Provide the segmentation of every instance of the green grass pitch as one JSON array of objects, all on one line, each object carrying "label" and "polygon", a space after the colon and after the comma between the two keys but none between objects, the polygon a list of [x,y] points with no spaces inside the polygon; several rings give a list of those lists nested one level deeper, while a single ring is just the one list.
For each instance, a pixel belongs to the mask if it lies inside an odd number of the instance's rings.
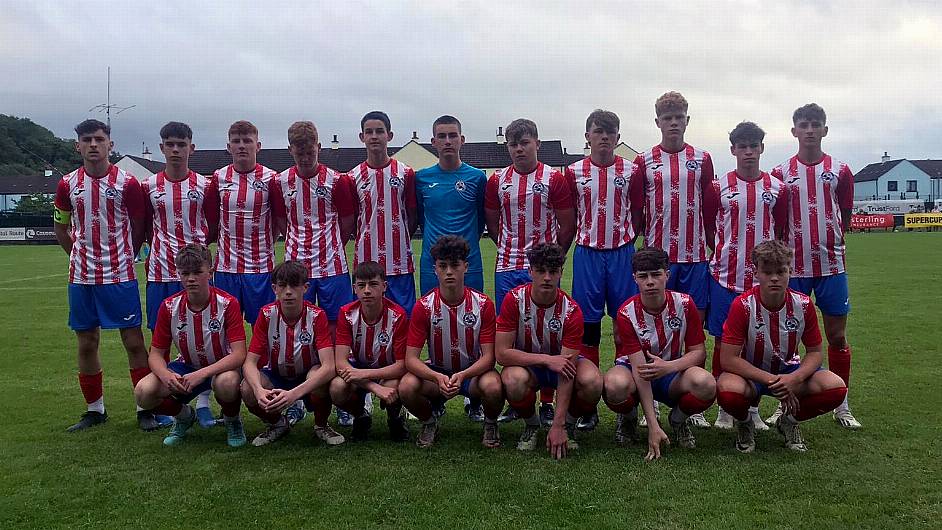
[{"label": "green grass pitch", "polygon": [[[854,348],[851,403],[865,429],[857,432],[842,431],[828,415],[802,425],[811,451],[795,455],[783,448],[778,434],[759,434],[756,454],[740,455],[732,448],[732,432],[698,431],[696,450],[669,449],[661,462],[643,463],[644,443],[620,448],[612,443],[613,415],[602,407],[602,425],[579,440],[583,448],[566,461],[554,462],[544,450],[522,455],[513,448],[521,423],[502,426],[503,448],[491,451],[480,447],[481,427],[466,420],[458,399],[449,404],[438,444],[428,451],[386,441],[383,414],[377,409],[372,442],[329,448],[312,440],[310,416],[283,441],[265,448],[227,449],[222,428],[196,431],[182,447],[162,447],[162,434],[137,431],[125,356],[117,332],[105,332],[101,341],[108,424],[78,435],[63,432],[84,409],[75,369],[75,338],[67,327],[67,258],[58,247],[0,246],[0,404],[0,527],[230,527],[235,526],[359,528],[427,527],[444,528],[731,528],[825,528],[829,527],[938,528],[942,525],[942,397],[939,391],[942,300],[942,233],[875,233],[850,235],[848,243],[852,306],[848,336]],[[603,368],[611,364],[610,325],[605,325]],[[249,438],[261,431],[261,422],[243,411]],[[494,246],[484,241],[485,263],[493,263]],[[775,405],[765,400],[763,415]],[[486,273],[489,292],[493,275]]]}]

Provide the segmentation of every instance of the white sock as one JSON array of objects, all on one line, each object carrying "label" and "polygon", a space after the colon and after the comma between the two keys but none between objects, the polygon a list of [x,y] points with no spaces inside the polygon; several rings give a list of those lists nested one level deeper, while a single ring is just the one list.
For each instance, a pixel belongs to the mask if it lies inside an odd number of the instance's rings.
[{"label": "white sock", "polygon": [[758,415],[759,410],[758,407],[759,406],[751,406],[749,409],[750,416],[751,415]]},{"label": "white sock", "polygon": [[136,411],[139,412],[146,410],[144,409],[138,405],[136,405]]},{"label": "white sock", "polygon": [[207,390],[197,396],[197,408],[210,408],[210,398],[211,390]]},{"label": "white sock", "polygon": [[106,413],[105,412],[103,396],[91,403],[87,404],[87,411],[94,411],[102,414]]},{"label": "white sock", "polygon": [[466,397],[464,397],[464,405],[467,406],[471,404],[470,398]]},{"label": "white sock", "polygon": [[849,393],[847,394],[846,394],[844,399],[842,403],[835,409],[839,411],[844,411],[849,410],[848,397]]}]

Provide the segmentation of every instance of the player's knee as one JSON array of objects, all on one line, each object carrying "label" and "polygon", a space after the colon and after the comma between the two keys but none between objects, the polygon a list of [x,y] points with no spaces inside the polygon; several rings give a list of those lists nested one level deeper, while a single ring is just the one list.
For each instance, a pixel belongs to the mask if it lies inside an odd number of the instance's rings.
[{"label": "player's knee", "polygon": [[490,371],[478,377],[478,386],[483,398],[503,398],[503,388],[499,374],[495,371]]},{"label": "player's knee", "polygon": [[508,399],[518,400],[530,390],[529,385],[529,372],[524,368],[515,366],[505,367],[501,373],[501,382]]},{"label": "player's knee", "polygon": [[219,397],[227,401],[235,400],[241,393],[241,376],[236,370],[230,370],[214,376],[212,386],[214,393]]},{"label": "player's knee", "polygon": [[329,388],[329,393],[333,401],[344,401],[348,393],[348,389],[349,385],[339,376],[334,378],[330,381]]},{"label": "player's knee", "polygon": [[411,398],[419,394],[421,386],[421,380],[413,374],[407,373],[402,378],[398,386],[398,392],[400,396],[407,398]]},{"label": "player's knee", "polygon": [[842,379],[836,374],[828,370],[821,370],[813,373],[813,382],[819,387],[821,391],[834,389],[837,388],[843,388],[847,386]]},{"label": "player's knee", "polygon": [[578,363],[578,367],[575,384],[582,391],[589,394],[595,394],[600,395],[603,387],[603,378],[598,368],[591,362],[582,361]]},{"label": "player's knee", "polygon": [[729,372],[725,372],[718,378],[716,386],[718,392],[726,392],[745,393],[747,385],[746,381],[740,376]]},{"label": "player's knee", "polygon": [[700,367],[693,367],[689,369],[690,373],[690,391],[699,398],[704,399],[710,399],[716,396],[717,384],[716,380],[711,373]]}]

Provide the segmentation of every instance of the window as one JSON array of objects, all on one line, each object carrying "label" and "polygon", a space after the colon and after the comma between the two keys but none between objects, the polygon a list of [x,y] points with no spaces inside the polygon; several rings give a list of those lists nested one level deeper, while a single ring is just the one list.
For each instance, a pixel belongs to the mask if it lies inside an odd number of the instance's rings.
[{"label": "window", "polygon": [[915,180],[907,180],[907,192],[917,192],[917,181]]},{"label": "window", "polygon": [[898,191],[898,181],[888,181],[887,184],[887,191],[890,192],[894,192]]}]

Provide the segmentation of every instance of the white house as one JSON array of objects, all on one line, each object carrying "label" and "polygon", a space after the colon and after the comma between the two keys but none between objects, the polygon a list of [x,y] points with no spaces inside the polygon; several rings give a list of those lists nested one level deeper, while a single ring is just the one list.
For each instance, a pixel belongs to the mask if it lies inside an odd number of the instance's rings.
[{"label": "white house", "polygon": [[925,201],[936,202],[942,201],[942,160],[909,160],[903,159],[891,160],[885,155],[882,162],[868,165],[855,175],[854,200],[895,200],[918,199]]}]

